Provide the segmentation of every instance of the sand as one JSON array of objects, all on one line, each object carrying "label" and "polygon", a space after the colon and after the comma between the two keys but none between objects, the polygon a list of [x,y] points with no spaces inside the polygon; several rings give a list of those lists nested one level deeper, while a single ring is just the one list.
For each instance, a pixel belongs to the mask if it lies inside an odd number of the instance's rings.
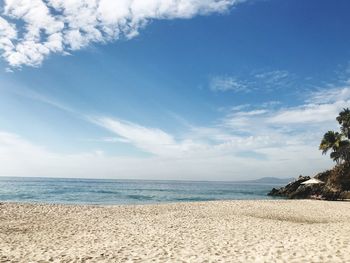
[{"label": "sand", "polygon": [[281,200],[277,201],[229,201],[151,205],[106,206],[48,205],[4,203],[0,205],[0,262],[209,262],[350,262],[350,202],[302,201]]}]

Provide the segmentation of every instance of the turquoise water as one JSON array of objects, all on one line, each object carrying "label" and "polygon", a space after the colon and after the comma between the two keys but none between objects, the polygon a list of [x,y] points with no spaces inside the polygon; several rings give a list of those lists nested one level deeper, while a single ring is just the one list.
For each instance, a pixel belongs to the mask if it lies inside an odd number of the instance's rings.
[{"label": "turquoise water", "polygon": [[161,181],[139,180],[108,180],[74,179],[26,178],[10,177],[0,177],[0,201],[30,202],[51,203],[78,204],[138,204],[153,203],[176,202],[218,200],[267,199],[271,199],[266,194],[274,187],[281,186],[274,184],[265,184],[230,182],[187,181]]}]

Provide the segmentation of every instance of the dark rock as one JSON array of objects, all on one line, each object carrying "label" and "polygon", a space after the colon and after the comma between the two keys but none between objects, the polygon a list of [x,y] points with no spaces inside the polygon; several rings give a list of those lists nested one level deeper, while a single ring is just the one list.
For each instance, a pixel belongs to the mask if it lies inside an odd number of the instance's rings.
[{"label": "dark rock", "polygon": [[[278,196],[292,198],[298,198],[298,193],[304,196],[304,191],[302,190],[300,193],[296,191],[301,185],[304,190],[304,186],[300,184],[310,179],[310,177],[308,176],[299,176],[299,178],[283,187],[279,189],[274,188],[267,194],[270,196]],[[304,197],[299,197],[302,198]]]},{"label": "dark rock", "polygon": [[275,188],[274,188],[267,194],[270,196],[278,196],[279,194],[279,190]]},{"label": "dark rock", "polygon": [[339,164],[332,169],[324,172],[319,173],[313,178],[315,178],[325,183],[321,184],[314,184],[302,185],[303,182],[311,178],[308,176],[301,176],[296,180],[279,189],[274,188],[267,194],[270,196],[279,196],[288,198],[293,199],[300,199],[313,198],[329,200],[333,200],[346,199],[350,196],[349,192],[350,188],[350,164]]},{"label": "dark rock", "polygon": [[312,196],[321,196],[321,190],[322,188],[320,184],[310,184],[308,185],[301,185],[293,192],[289,194],[288,198],[295,199],[304,199],[309,198]]}]

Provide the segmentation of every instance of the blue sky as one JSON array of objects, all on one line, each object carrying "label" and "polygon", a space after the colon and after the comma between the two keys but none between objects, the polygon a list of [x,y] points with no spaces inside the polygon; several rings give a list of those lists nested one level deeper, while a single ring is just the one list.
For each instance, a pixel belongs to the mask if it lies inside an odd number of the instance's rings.
[{"label": "blue sky", "polygon": [[0,32],[0,159],[0,175],[117,178],[232,180],[270,176],[287,177],[313,173],[331,167],[332,162],[318,151],[319,140],[325,131],[337,128],[335,118],[340,109],[349,105],[350,97],[349,67],[350,53],[350,36],[348,32],[350,3],[346,0],[332,1],[257,0],[235,1],[226,0],[180,1],[108,1],[41,1],[1,1]]}]

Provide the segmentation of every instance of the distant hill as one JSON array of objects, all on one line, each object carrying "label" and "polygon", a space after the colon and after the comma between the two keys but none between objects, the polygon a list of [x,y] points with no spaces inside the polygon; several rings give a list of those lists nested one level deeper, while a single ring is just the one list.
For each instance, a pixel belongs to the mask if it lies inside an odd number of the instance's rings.
[{"label": "distant hill", "polygon": [[240,181],[242,183],[256,183],[273,184],[286,184],[295,180],[295,178],[286,178],[268,177],[264,177],[259,179],[254,180]]}]

